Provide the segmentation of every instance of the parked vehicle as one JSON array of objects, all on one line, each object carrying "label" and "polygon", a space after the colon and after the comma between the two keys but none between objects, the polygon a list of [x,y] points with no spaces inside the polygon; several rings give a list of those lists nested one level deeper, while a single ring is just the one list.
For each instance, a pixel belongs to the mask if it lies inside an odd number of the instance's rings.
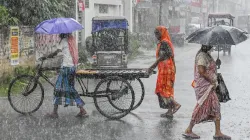
[{"label": "parked vehicle", "polygon": [[237,19],[237,25],[236,26],[241,29],[249,33],[250,33],[250,15],[240,15],[242,16],[238,16]]},{"label": "parked vehicle", "polygon": [[[210,27],[220,25],[234,26],[234,19],[235,17],[230,14],[209,14],[208,17],[208,26]],[[214,51],[223,51],[224,56],[227,51],[229,56],[230,54],[231,56],[231,45],[226,45],[226,44],[224,45],[218,45],[214,46]]]},{"label": "parked vehicle", "polygon": [[91,49],[93,54],[92,59],[93,57],[93,67],[102,68],[108,68],[112,67],[117,68],[125,68],[127,67],[128,45],[128,21],[123,17],[110,17],[106,16],[108,17],[94,17],[92,20],[92,49]]},{"label": "parked vehicle", "polygon": [[199,24],[188,24],[186,27],[186,36],[188,36],[192,33],[201,28],[201,25]]},{"label": "parked vehicle", "polygon": [[185,19],[183,18],[178,17],[180,18],[171,18],[170,20],[171,22],[169,26],[169,33],[172,41],[174,45],[181,47],[185,46],[184,45],[185,39]]}]

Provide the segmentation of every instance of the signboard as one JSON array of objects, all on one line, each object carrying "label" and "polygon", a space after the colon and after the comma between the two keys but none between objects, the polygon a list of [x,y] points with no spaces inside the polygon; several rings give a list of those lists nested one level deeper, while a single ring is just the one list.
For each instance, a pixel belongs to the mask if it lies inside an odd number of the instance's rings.
[{"label": "signboard", "polygon": [[152,3],[158,3],[163,2],[167,2],[169,0],[152,0]]},{"label": "signboard", "polygon": [[85,5],[83,0],[78,0],[78,7],[80,12],[81,10],[81,12],[85,10]]},{"label": "signboard", "polygon": [[194,0],[192,0],[152,0],[152,3],[156,3],[165,2],[172,2],[174,4],[188,4],[192,3],[190,2]]},{"label": "signboard", "polygon": [[132,2],[134,5],[138,4],[141,0],[132,0]]},{"label": "signboard", "polygon": [[10,30],[11,28],[10,33],[10,57],[11,65],[18,65],[19,63],[19,27],[11,27]]},{"label": "signboard", "polygon": [[191,3],[192,6],[197,7],[201,7],[202,5],[202,0],[192,0]]},{"label": "signboard", "polygon": [[89,8],[89,0],[85,0],[85,8]]}]

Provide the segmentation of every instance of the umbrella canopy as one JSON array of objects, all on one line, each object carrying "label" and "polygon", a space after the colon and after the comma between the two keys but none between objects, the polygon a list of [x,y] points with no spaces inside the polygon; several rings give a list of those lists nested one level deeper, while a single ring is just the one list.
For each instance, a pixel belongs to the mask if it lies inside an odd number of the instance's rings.
[{"label": "umbrella canopy", "polygon": [[56,34],[67,33],[71,33],[77,30],[82,30],[83,28],[83,26],[78,22],[75,19],[71,18],[53,18],[55,19],[46,20],[41,23],[40,24],[36,26],[35,31],[36,33],[47,34]]},{"label": "umbrella canopy", "polygon": [[210,27],[203,28],[196,31],[189,35],[186,39],[190,43],[194,43],[206,45],[219,45],[221,44],[234,45],[238,44],[248,39],[247,33],[246,32],[242,30],[231,26],[219,25],[218,26]]}]

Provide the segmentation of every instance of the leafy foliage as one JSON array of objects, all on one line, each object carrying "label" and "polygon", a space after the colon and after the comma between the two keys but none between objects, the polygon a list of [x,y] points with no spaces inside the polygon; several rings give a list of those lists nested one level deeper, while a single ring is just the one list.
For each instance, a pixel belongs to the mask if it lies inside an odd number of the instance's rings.
[{"label": "leafy foliage", "polygon": [[83,47],[79,47],[79,63],[85,63],[89,60],[87,60],[87,55],[84,48]]},{"label": "leafy foliage", "polygon": [[2,6],[0,6],[0,26],[15,25],[18,23],[18,19],[14,17],[11,17],[6,7]]},{"label": "leafy foliage", "polygon": [[87,37],[85,43],[86,41],[85,47],[86,45],[86,50],[90,55],[91,57],[94,53],[94,48],[92,46],[92,36],[89,36]]},{"label": "leafy foliage", "polygon": [[139,51],[140,45],[140,41],[139,43],[138,39],[135,34],[130,33],[129,36],[129,59],[132,59],[139,55],[141,52]]},{"label": "leafy foliage", "polygon": [[74,1],[70,0],[31,0],[33,1],[27,0],[8,0],[7,4],[7,8],[9,9],[10,16],[17,17],[21,23],[21,24],[26,25],[36,25],[45,20],[48,19],[59,17],[73,17],[74,9]]},{"label": "leafy foliage", "polygon": [[7,96],[7,93],[9,85],[12,79],[16,77],[14,76],[25,74],[33,75],[34,74],[34,70],[36,70],[32,67],[28,66],[17,66],[19,67],[15,67],[13,71],[14,72],[4,72],[1,77],[0,80],[0,85],[1,83],[0,90],[0,97],[5,96]]}]

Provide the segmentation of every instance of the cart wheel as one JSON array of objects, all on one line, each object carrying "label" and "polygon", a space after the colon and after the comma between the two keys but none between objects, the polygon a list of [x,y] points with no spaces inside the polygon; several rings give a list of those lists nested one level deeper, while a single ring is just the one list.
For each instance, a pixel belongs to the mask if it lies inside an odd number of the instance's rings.
[{"label": "cart wheel", "polygon": [[109,77],[100,81],[96,87],[94,94],[95,94],[93,98],[94,100],[95,105],[98,111],[104,116],[110,119],[119,119],[125,116],[132,110],[134,103],[135,98],[133,89],[131,85],[124,79],[120,77]]},{"label": "cart wheel", "polygon": [[143,100],[145,95],[145,91],[144,86],[142,82],[139,78],[136,78],[136,79],[129,81],[129,82],[133,88],[135,95],[135,102],[132,110],[134,110],[140,106]]},{"label": "cart wheel", "polygon": [[23,114],[29,114],[34,112],[38,110],[42,104],[43,103],[44,95],[44,89],[42,85],[39,81],[34,82],[34,76],[28,75],[21,75],[12,80],[9,87],[8,94],[8,99],[12,108],[17,112]]}]

